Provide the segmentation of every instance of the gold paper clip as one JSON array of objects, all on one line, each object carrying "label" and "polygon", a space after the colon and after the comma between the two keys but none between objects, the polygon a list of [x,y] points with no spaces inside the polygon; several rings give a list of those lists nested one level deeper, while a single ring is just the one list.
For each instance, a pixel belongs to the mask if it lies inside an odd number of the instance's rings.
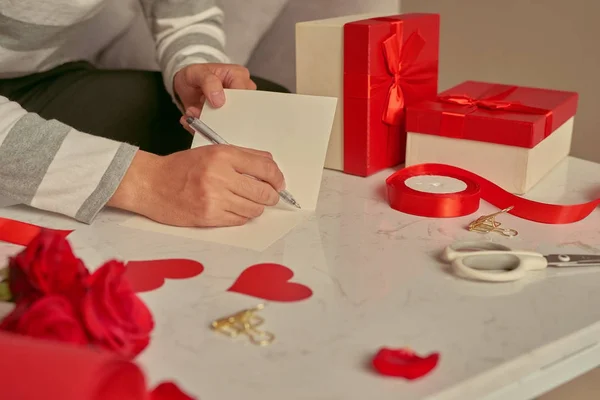
[{"label": "gold paper clip", "polygon": [[515,207],[511,206],[500,211],[489,215],[485,215],[478,218],[474,221],[470,223],[467,229],[470,231],[474,231],[483,233],[496,232],[508,237],[518,236],[518,231],[508,228],[501,228],[501,223],[497,222],[495,219],[496,216],[506,213],[510,211]]},{"label": "gold paper clip", "polygon": [[275,335],[271,333],[256,328],[264,323],[264,319],[254,313],[264,309],[264,305],[260,303],[257,307],[240,311],[232,315],[215,320],[211,325],[212,329],[233,338],[237,337],[241,334],[245,334],[253,344],[263,346],[268,345],[275,340]]}]

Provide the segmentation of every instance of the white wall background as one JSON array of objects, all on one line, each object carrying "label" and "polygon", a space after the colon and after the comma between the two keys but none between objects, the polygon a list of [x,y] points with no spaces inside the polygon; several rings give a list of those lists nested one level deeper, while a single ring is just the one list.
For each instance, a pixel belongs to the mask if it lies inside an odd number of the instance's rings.
[{"label": "white wall background", "polygon": [[575,123],[575,131],[572,149],[573,156],[600,162],[600,55],[600,1],[587,0],[401,0],[401,12],[433,12],[441,14],[440,63],[440,90],[444,90],[467,79],[577,91],[580,95],[579,108]]}]

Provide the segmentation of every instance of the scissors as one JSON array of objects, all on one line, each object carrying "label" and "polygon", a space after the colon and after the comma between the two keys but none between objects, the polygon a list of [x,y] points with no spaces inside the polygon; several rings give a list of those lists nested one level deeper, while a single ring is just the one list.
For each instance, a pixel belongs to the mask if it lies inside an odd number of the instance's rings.
[{"label": "scissors", "polygon": [[548,267],[556,267],[560,268],[569,267],[600,266],[600,256],[579,254],[558,254],[544,255],[536,252],[515,250],[500,244],[484,241],[477,241],[473,242],[457,242],[445,248],[442,258],[452,265],[455,270],[468,278],[491,282],[505,282],[518,280],[522,278],[530,271],[542,270]]}]

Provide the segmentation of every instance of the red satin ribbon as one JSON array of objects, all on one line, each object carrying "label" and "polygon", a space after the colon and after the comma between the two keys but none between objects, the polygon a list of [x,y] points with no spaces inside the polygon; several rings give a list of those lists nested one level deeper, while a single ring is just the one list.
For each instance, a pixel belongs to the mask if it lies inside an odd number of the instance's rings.
[{"label": "red satin ribbon", "polygon": [[[387,178],[386,182],[389,202],[392,208],[405,213],[420,216],[442,218],[463,216],[471,214],[478,210],[480,198],[501,209],[511,206],[515,207],[508,213],[524,219],[547,224],[566,224],[580,221],[592,213],[600,204],[600,199],[581,204],[571,205],[561,205],[542,203],[520,197],[510,193],[478,175],[456,167],[442,164],[421,164],[399,170]],[[408,187],[405,183],[408,178],[425,175],[434,175],[452,177],[467,183],[467,189],[459,193],[441,194],[419,192]]]},{"label": "red satin ribbon", "polygon": [[468,114],[480,108],[492,111],[498,111],[540,115],[546,115],[545,136],[549,136],[552,132],[552,110],[545,109],[526,105],[518,101],[505,101],[504,99],[519,88],[516,86],[511,86],[506,90],[497,94],[483,97],[478,99],[465,95],[452,95],[438,96],[438,101],[456,105],[470,107],[470,111],[464,114],[448,113],[442,113],[451,117],[455,117],[459,115],[464,118]]},{"label": "red satin ribbon", "polygon": [[394,126],[400,125],[403,116],[405,105],[405,98],[402,86],[405,84],[407,78],[411,78],[411,74],[407,72],[407,67],[414,63],[425,46],[426,42],[422,36],[416,31],[411,34],[403,45],[403,24],[394,24],[394,33],[387,39],[383,43],[383,50],[387,66],[392,78],[392,82],[389,90],[383,117],[383,120],[386,124]]},{"label": "red satin ribbon", "polygon": [[404,159],[406,142],[405,115],[405,106],[425,100],[434,100],[437,94],[437,74],[438,68],[437,51],[427,51],[437,49],[438,45],[439,18],[432,16],[424,15],[408,23],[401,16],[382,17],[347,23],[344,27],[344,110],[343,171],[348,173],[365,177],[375,172],[401,163]]},{"label": "red satin ribbon", "polygon": [[[0,217],[0,241],[2,241],[18,245],[26,246],[34,238],[39,234],[42,229],[49,229],[35,225],[10,219]],[[67,237],[73,230],[52,230]]]}]

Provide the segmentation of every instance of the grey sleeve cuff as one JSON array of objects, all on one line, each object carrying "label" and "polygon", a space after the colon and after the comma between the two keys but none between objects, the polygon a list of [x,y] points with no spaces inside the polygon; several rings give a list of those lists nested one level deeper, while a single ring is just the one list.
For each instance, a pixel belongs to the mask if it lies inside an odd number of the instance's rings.
[{"label": "grey sleeve cuff", "polygon": [[76,214],[75,217],[78,221],[89,224],[94,220],[96,216],[103,208],[114,194],[128,169],[138,149],[134,146],[123,143],[118,149],[112,161],[106,170],[98,185],[91,195],[85,200]]}]

